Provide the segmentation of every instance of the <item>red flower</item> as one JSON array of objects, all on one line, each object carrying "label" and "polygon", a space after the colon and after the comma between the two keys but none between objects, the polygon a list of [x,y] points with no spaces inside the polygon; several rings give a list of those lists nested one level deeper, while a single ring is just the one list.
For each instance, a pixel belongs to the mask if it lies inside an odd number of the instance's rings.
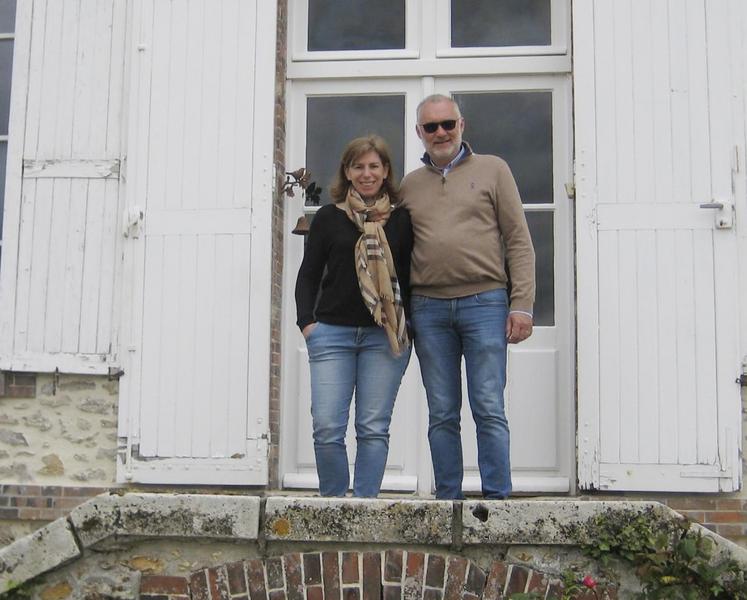
[{"label": "red flower", "polygon": [[582,580],[582,584],[586,587],[593,590],[597,587],[597,582],[590,575],[586,575]]}]

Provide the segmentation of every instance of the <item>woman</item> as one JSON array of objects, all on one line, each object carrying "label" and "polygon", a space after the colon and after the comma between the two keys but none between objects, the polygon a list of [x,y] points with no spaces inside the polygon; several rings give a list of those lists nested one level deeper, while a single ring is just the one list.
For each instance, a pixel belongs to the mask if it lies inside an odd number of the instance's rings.
[{"label": "woman", "polygon": [[389,151],[382,137],[371,135],[352,140],[345,149],[331,191],[333,202],[320,208],[313,220],[296,285],[297,323],[307,342],[311,377],[311,405],[316,462],[321,496],[343,496],[350,485],[345,437],[351,400],[355,390],[355,422],[357,442],[353,490],[354,497],[375,497],[379,493],[388,454],[389,427],[395,398],[411,352],[404,313],[409,299],[409,269],[413,237],[409,213],[400,207]]}]

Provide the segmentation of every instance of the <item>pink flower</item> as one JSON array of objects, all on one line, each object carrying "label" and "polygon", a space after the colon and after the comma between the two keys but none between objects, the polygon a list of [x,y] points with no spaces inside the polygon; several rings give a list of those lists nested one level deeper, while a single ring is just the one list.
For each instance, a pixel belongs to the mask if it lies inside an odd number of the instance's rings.
[{"label": "pink flower", "polygon": [[592,576],[588,575],[587,575],[582,579],[582,584],[586,587],[593,590],[597,587],[597,583]]}]

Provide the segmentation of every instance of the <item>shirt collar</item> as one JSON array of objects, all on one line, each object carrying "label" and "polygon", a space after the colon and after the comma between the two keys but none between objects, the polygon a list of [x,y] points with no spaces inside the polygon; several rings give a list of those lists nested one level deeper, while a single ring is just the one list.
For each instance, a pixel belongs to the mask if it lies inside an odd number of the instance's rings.
[{"label": "shirt collar", "polygon": [[467,143],[463,141],[459,151],[453,159],[444,167],[439,167],[433,163],[427,151],[420,160],[426,165],[434,168],[441,172],[444,176],[466,157],[472,154],[472,152]]}]

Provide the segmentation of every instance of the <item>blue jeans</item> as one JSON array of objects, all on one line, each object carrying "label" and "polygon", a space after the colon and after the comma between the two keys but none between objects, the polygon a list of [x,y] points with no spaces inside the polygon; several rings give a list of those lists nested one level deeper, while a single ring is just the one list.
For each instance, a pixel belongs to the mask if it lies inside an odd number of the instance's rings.
[{"label": "blue jeans", "polygon": [[379,493],[388,455],[389,429],[395,398],[410,357],[410,347],[398,357],[392,353],[385,331],[378,326],[364,327],[342,326],[318,322],[307,338],[311,381],[311,406],[316,463],[321,496],[344,496],[349,486],[348,459],[345,442],[351,399],[355,390],[355,422],[357,445],[354,475],[353,495],[360,497],[376,497]]},{"label": "blue jeans", "polygon": [[508,312],[506,289],[495,289],[471,296],[449,299],[439,299],[414,295],[411,299],[411,314],[415,343],[429,407],[429,440],[436,484],[436,499],[463,499],[462,487],[463,469],[460,427],[461,391],[461,357],[465,359],[468,392],[470,405],[477,431],[478,462],[481,478],[483,495],[487,498],[506,498],[511,490],[508,422],[504,410],[504,392],[506,377],[507,343],[505,329]]}]

